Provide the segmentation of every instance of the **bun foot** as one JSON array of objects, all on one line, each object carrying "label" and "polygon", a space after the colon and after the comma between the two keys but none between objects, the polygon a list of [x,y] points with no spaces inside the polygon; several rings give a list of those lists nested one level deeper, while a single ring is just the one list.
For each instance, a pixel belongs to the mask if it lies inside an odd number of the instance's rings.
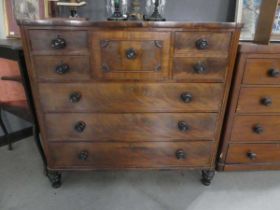
[{"label": "bun foot", "polygon": [[211,184],[212,180],[213,179],[215,175],[215,171],[213,170],[203,170],[202,173],[202,177],[201,181],[203,185],[208,186]]},{"label": "bun foot", "polygon": [[52,187],[56,189],[61,187],[62,183],[61,180],[62,174],[58,172],[54,171],[47,171],[46,174],[47,172],[47,177],[48,177],[51,183]]}]

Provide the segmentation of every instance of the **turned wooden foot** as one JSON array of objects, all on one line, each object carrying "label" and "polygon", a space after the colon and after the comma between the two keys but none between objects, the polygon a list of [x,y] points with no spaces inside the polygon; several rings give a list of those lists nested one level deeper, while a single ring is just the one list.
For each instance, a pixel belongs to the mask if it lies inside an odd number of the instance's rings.
[{"label": "turned wooden foot", "polygon": [[208,186],[212,183],[211,182],[215,175],[215,171],[213,170],[203,170],[202,173],[202,177],[201,181],[203,185]]},{"label": "turned wooden foot", "polygon": [[46,174],[50,181],[53,188],[56,188],[54,189],[61,187],[62,183],[61,180],[62,174],[58,172],[54,171],[46,171]]}]

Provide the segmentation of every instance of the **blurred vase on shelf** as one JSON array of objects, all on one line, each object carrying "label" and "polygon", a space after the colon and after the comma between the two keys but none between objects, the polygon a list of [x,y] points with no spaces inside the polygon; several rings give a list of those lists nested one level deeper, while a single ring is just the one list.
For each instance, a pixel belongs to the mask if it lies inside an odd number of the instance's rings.
[{"label": "blurred vase on shelf", "polygon": [[164,15],[165,17],[166,0],[147,0],[145,10],[146,8],[146,11],[145,20],[152,21],[165,21]]},{"label": "blurred vase on shelf", "polygon": [[142,11],[141,4],[140,0],[131,0],[129,4],[130,7],[128,15],[128,20],[135,21],[139,21],[143,20],[144,16]]},{"label": "blurred vase on shelf", "polygon": [[106,8],[108,20],[117,21],[126,20],[127,18],[127,0],[106,0]]}]

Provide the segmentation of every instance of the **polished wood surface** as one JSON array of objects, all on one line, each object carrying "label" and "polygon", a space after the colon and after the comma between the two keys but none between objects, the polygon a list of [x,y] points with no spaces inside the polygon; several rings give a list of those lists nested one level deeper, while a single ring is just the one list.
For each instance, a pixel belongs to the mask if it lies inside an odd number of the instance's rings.
[{"label": "polished wood surface", "polygon": [[218,157],[218,169],[231,171],[238,170],[276,170],[280,169],[279,152],[280,132],[279,134],[280,116],[280,99],[279,95],[280,87],[280,81],[278,77],[280,52],[280,44],[261,45],[249,43],[242,43],[239,48],[239,54],[236,69],[235,78],[230,95],[231,99],[228,109],[227,118],[225,122],[220,151]]},{"label": "polished wood surface", "polygon": [[[140,141],[162,141],[205,140],[214,140],[215,136],[215,131],[217,118],[217,114],[189,114],[181,113],[179,114],[47,114],[46,119],[48,138],[51,141],[102,141],[127,141],[131,142]],[[87,125],[83,132],[78,132],[75,127],[79,122],[83,122]],[[60,119],[63,119],[63,124],[60,123]]]},{"label": "polished wood surface", "polygon": [[[273,84],[280,84],[280,57],[276,58],[259,59],[248,59],[246,65],[246,69],[244,75],[243,83],[246,84],[268,84],[266,85]],[[274,74],[272,73],[275,72]]]},{"label": "polished wood surface", "polygon": [[[141,168],[156,168],[158,169],[172,167],[202,167],[208,165],[210,162],[210,157],[212,144],[209,142],[192,142],[186,143],[178,142],[174,143],[168,142],[162,142],[158,143],[152,142],[143,142],[141,143],[93,143],[95,144],[87,143],[81,143],[77,144],[73,143],[51,143],[50,146],[52,152],[50,154],[54,164],[53,167],[58,169],[63,168],[69,168],[73,169],[82,168],[107,169]],[[185,159],[177,159],[176,154],[178,150],[184,151],[185,155]],[[79,156],[81,152],[85,152],[89,154],[86,160],[80,160]]]},{"label": "polished wood surface", "polygon": [[[81,84],[78,83],[74,84],[40,84],[39,89],[41,97],[42,108],[47,112],[72,112],[74,110],[78,112],[217,112],[221,105],[221,100],[223,93],[223,84],[199,84],[177,83],[97,83]],[[69,98],[72,92],[77,92],[81,94],[81,98],[79,102],[73,104]],[[185,93],[190,93],[192,97],[190,102],[186,103],[182,100],[181,95]]]},{"label": "polished wood surface", "polygon": [[[47,157],[49,170],[57,171],[72,170],[123,169],[135,168],[156,169],[196,168],[205,170],[202,177],[207,185],[211,180],[215,164],[216,154],[230,86],[241,25],[234,23],[190,23],[168,22],[99,22],[56,20],[18,21],[20,22],[31,82],[41,129],[42,140]],[[194,64],[206,64],[206,71],[200,72],[201,68],[197,66],[199,73],[194,73]],[[57,74],[58,64],[67,64],[70,68],[58,68],[58,72],[63,74]]]}]

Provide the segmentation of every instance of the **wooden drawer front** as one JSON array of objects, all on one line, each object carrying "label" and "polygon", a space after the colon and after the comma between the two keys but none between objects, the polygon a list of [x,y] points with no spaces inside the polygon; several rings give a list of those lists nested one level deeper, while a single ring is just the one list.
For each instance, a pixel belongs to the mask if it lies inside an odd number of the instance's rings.
[{"label": "wooden drawer front", "polygon": [[[191,56],[193,57],[194,55],[199,56],[207,54],[207,56],[212,57],[227,57],[231,39],[231,33],[224,33],[214,32],[208,31],[210,32],[176,32],[175,39],[175,54],[186,54],[187,56]],[[202,48],[204,49],[200,49],[200,47]]]},{"label": "wooden drawer front", "polygon": [[278,59],[248,59],[246,64],[246,68],[243,81],[244,84],[280,84],[280,58]]},{"label": "wooden drawer front", "polygon": [[237,112],[244,113],[261,113],[259,112],[267,113],[280,112],[280,88],[242,88],[240,94],[239,101],[237,109]]},{"label": "wooden drawer front", "polygon": [[[88,36],[87,31],[64,30],[29,30],[30,41],[31,49],[33,52],[33,54],[79,54],[77,55],[89,53],[88,52]],[[60,41],[64,41],[65,45],[61,44],[56,48],[53,47],[53,41],[56,40],[58,41],[60,38]]]},{"label": "wooden drawer front", "polygon": [[234,141],[269,141],[280,140],[280,116],[236,116],[235,119],[233,126],[232,135],[231,139]]},{"label": "wooden drawer front", "polygon": [[227,158],[227,163],[273,163],[280,162],[280,144],[232,144],[229,146]]},{"label": "wooden drawer front", "polygon": [[[46,122],[48,138],[51,141],[62,140],[73,141],[77,140],[90,141],[153,141],[188,140],[194,140],[198,139],[203,140],[214,140],[216,127],[217,114],[46,114]],[[63,125],[60,120],[60,119],[63,119]]]},{"label": "wooden drawer front", "polygon": [[177,80],[202,81],[222,82],[225,80],[225,76],[227,67],[228,60],[226,59],[201,58],[175,58],[174,61],[173,74],[173,78]]},{"label": "wooden drawer front", "polygon": [[[40,84],[39,89],[41,97],[41,102],[45,111],[52,112],[127,112],[176,112],[192,111],[202,112],[217,112],[220,107],[223,91],[223,84],[173,84],[163,83],[159,84],[141,83],[88,83],[83,84]],[[72,100],[77,98],[77,94],[79,96],[79,100],[74,102]]]},{"label": "wooden drawer front", "polygon": [[169,62],[170,40],[170,32],[125,32],[99,32],[93,33],[92,53],[95,61],[93,66],[95,75],[99,78],[108,79],[157,79],[155,80],[166,79],[169,77]]},{"label": "wooden drawer front", "polygon": [[[212,145],[211,142],[191,142],[187,143],[179,142],[174,143],[166,142],[160,142],[158,143],[53,143],[49,144],[51,157],[54,168],[81,167],[79,168],[87,167],[85,168],[91,167],[95,169],[132,168],[152,168],[177,167],[188,166],[192,167],[199,166],[209,166],[210,162],[211,150]],[[175,156],[177,152],[178,158]]]},{"label": "wooden drawer front", "polygon": [[61,81],[65,81],[70,80],[68,81],[77,80],[89,80],[90,78],[90,70],[89,57],[87,56],[35,56],[33,57],[35,69],[37,76],[38,79],[42,81],[47,80]]}]

